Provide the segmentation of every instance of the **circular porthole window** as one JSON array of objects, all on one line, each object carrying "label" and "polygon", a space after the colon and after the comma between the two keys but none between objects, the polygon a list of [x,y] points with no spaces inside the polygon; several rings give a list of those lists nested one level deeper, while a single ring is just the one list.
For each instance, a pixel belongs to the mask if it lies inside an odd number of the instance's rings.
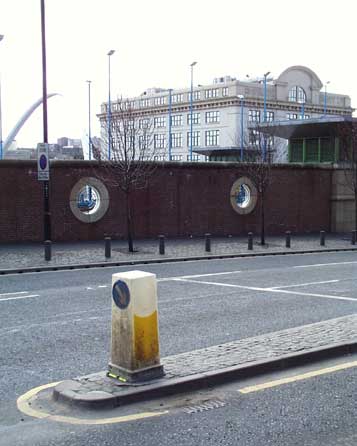
[{"label": "circular porthole window", "polygon": [[249,178],[245,177],[242,177],[235,181],[231,189],[230,199],[232,207],[237,213],[242,214],[247,214],[253,211],[257,201],[257,190],[253,182]]},{"label": "circular porthole window", "polygon": [[95,178],[87,177],[89,178],[83,178],[76,183],[71,192],[70,199],[70,207],[73,213],[81,222],[92,223],[97,221],[103,217],[107,211],[109,204],[109,195],[105,186],[102,182]]}]

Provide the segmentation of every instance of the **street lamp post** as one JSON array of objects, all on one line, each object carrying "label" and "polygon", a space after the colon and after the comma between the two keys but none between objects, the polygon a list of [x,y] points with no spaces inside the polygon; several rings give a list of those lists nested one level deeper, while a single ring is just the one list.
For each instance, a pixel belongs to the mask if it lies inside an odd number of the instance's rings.
[{"label": "street lamp post", "polygon": [[167,91],[169,91],[169,110],[168,108],[169,114],[169,122],[168,129],[169,135],[168,133],[169,151],[169,161],[171,161],[172,153],[172,90],[171,88]]},{"label": "street lamp post", "polygon": [[324,116],[326,116],[327,112],[327,86],[330,82],[331,81],[327,81],[324,87]]},{"label": "street lamp post", "polygon": [[[264,123],[266,123],[267,117],[267,77],[270,73],[271,72],[266,72],[264,75],[264,114],[263,119]],[[264,134],[263,153],[263,161],[265,161],[266,157],[266,137]]]},{"label": "street lamp post", "polygon": [[[46,46],[45,23],[45,5],[44,0],[40,0],[41,2],[41,29],[42,51],[42,66],[43,100],[43,142],[48,145],[48,131],[47,108],[47,84],[46,61]],[[49,180],[43,181],[44,203],[44,240],[51,240],[51,220],[49,200]]]},{"label": "street lamp post", "polygon": [[244,97],[243,95],[239,95],[238,97],[240,100],[240,158],[241,162],[243,162],[244,156],[244,140],[243,135],[244,115]]},{"label": "street lamp post", "polygon": [[92,147],[91,132],[91,80],[87,80],[86,82],[88,83],[88,139],[89,141],[88,146],[89,156],[89,160],[91,160]]},{"label": "street lamp post", "polygon": [[303,120],[305,116],[305,102],[304,99],[301,105],[301,119]]},{"label": "street lamp post", "polygon": [[110,60],[112,55],[114,54],[115,50],[111,50],[107,53],[108,57],[108,110],[107,114],[108,128],[108,160],[112,159],[111,158],[111,69]]},{"label": "street lamp post", "polygon": [[195,62],[192,62],[190,66],[191,68],[191,87],[190,106],[190,160],[192,163],[192,157],[193,137],[193,67],[197,64],[196,60]]},{"label": "street lamp post", "polygon": [[[1,74],[0,76],[0,161],[3,157],[3,146],[2,129],[2,106],[1,87]],[[5,35],[0,35],[0,42],[3,40],[4,36]]]}]

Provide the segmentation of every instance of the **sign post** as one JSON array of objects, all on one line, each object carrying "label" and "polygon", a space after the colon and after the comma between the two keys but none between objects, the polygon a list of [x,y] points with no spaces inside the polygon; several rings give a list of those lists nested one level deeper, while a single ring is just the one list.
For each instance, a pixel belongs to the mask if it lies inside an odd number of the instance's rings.
[{"label": "sign post", "polygon": [[41,181],[49,181],[49,148],[47,143],[39,143],[37,146],[37,156],[38,176],[38,180]]}]

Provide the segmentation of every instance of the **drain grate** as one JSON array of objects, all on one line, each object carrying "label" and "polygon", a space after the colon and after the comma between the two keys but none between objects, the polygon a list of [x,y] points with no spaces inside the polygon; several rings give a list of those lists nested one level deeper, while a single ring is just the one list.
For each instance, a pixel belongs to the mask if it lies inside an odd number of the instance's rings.
[{"label": "drain grate", "polygon": [[201,404],[184,408],[184,412],[190,414],[199,413],[201,412],[210,410],[215,409],[226,406],[226,403],[223,402],[218,400],[214,400],[210,401],[207,401]]}]

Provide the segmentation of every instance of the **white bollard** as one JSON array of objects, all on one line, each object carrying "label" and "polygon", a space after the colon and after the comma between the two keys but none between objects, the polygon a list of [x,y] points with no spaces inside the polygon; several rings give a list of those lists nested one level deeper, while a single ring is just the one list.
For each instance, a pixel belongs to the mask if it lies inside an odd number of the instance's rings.
[{"label": "white bollard", "polygon": [[131,271],[112,275],[112,321],[111,354],[108,376],[130,382],[148,380],[160,377],[164,375],[163,367],[160,363],[159,346],[158,316],[156,275],[141,271]]}]

